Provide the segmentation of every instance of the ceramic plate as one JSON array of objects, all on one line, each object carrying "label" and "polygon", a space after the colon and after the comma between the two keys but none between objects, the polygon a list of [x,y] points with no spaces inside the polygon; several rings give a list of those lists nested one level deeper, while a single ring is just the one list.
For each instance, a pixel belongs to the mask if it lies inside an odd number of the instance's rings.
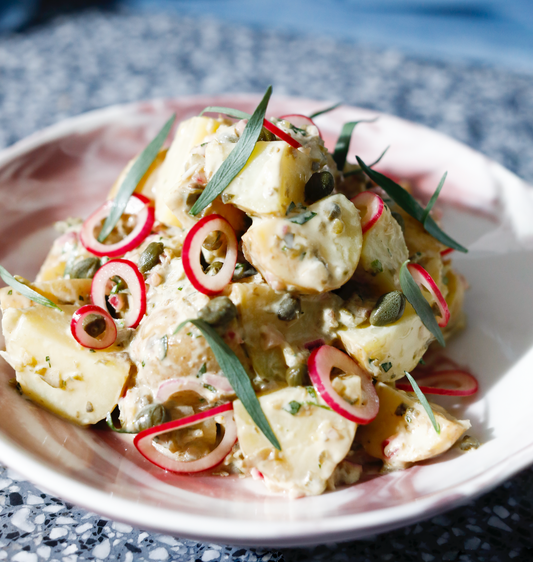
[{"label": "ceramic plate", "polygon": [[[533,461],[533,433],[529,431],[533,378],[531,374],[533,334],[533,255],[529,239],[531,200],[526,185],[514,175],[460,143],[428,129],[391,116],[379,115],[378,121],[358,125],[348,157],[353,160],[356,153],[370,162],[388,145],[392,146],[380,165],[382,170],[410,180],[422,198],[428,199],[446,169],[449,173],[439,206],[447,232],[471,248],[470,254],[455,257],[457,266],[471,284],[466,301],[468,328],[446,348],[446,354],[477,374],[481,388],[477,397],[445,403],[457,417],[471,419],[474,434],[484,445],[464,455],[454,451],[404,471],[381,476],[335,492],[293,501],[266,493],[261,484],[250,479],[174,475],[163,472],[140,457],[128,439],[110,433],[78,428],[26,401],[7,384],[15,374],[0,358],[0,459],[40,487],[67,500],[111,518],[148,528],[206,541],[251,545],[290,546],[359,538],[413,522],[453,507],[491,488]],[[252,112],[259,97],[246,95],[157,101],[114,107],[73,118],[28,138],[0,153],[0,261],[8,270],[33,279],[54,237],[53,222],[69,216],[85,217],[101,203],[122,167],[151,140],[173,110],[180,120],[196,114],[207,105],[228,105]],[[344,122],[376,117],[376,112],[343,106],[316,119],[330,149]],[[274,98],[268,114],[310,113],[328,105],[310,100]]]}]

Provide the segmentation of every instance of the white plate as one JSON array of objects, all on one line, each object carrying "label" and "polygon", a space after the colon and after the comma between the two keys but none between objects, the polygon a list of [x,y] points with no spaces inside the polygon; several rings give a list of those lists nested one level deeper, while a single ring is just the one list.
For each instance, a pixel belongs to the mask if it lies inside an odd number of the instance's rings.
[{"label": "white plate", "polygon": [[[424,198],[434,190],[444,170],[449,172],[441,203],[446,231],[473,249],[467,256],[456,256],[456,264],[472,284],[466,302],[468,329],[447,348],[446,353],[477,373],[482,390],[474,399],[455,400],[454,415],[472,419],[473,433],[485,444],[477,450],[461,455],[453,452],[405,471],[381,476],[343,490],[294,501],[266,494],[258,483],[248,479],[169,475],[144,461],[126,438],[109,433],[80,429],[24,400],[7,383],[14,372],[0,359],[0,459],[39,486],[67,500],[104,515],[139,526],[207,541],[252,545],[291,546],[359,538],[419,520],[452,507],[490,489],[533,461],[533,433],[528,431],[533,390],[532,364],[533,322],[533,253],[529,247],[530,220],[523,220],[522,209],[532,207],[526,185],[514,175],[461,144],[429,129],[383,114],[376,123],[358,125],[350,152],[372,161],[388,144],[392,145],[380,169],[412,180]],[[23,140],[0,154],[0,262],[9,270],[32,279],[55,235],[50,224],[68,216],[85,216],[99,205],[122,166],[148,142],[173,110],[180,119],[196,114],[207,105],[228,105],[252,111],[259,97],[244,95],[158,101],[114,107],[71,119]],[[344,106],[317,119],[330,148],[344,121],[375,117],[375,112]],[[324,107],[323,103],[279,97],[271,102],[268,114],[308,113]]]}]

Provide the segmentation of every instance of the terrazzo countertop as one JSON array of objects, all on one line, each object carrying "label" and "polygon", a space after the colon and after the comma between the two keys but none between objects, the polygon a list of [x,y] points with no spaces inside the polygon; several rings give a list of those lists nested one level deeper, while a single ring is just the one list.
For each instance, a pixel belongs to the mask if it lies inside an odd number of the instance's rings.
[{"label": "terrazzo countertop", "polygon": [[[90,12],[55,21],[19,35],[0,35],[0,147],[7,146],[40,128],[94,108],[141,99],[198,94],[237,92],[261,92],[272,82],[275,94],[292,95],[349,103],[390,113],[433,127],[476,148],[528,180],[533,182],[533,76],[515,74],[497,69],[422,61],[393,51],[380,51],[319,37],[301,37],[170,15]],[[533,559],[533,470],[529,469],[474,502],[430,520],[379,536],[351,543],[275,551],[204,544],[148,532],[105,519],[47,495],[8,469],[0,469],[0,559],[18,562],[104,560],[247,561],[388,561],[499,561]]]}]

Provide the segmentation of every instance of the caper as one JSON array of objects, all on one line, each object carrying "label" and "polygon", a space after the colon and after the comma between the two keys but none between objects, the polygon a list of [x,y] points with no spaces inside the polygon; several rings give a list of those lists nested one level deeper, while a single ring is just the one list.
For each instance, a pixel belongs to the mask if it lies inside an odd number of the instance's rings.
[{"label": "caper", "polygon": [[397,221],[403,232],[404,230],[405,232],[405,222],[403,217],[400,213],[396,212],[392,212],[391,214],[393,218]]},{"label": "caper", "polygon": [[328,208],[326,216],[327,216],[327,219],[331,221],[337,219],[341,216],[341,210],[340,206],[336,203],[333,203],[330,208]]},{"label": "caper", "polygon": [[185,198],[185,204],[187,208],[192,208],[192,207],[196,202],[199,198],[203,190],[195,189],[187,192]]},{"label": "caper", "polygon": [[222,244],[222,239],[220,231],[214,231],[207,236],[203,244],[203,248],[209,251],[215,251],[220,248]]},{"label": "caper", "polygon": [[303,364],[298,364],[288,369],[286,373],[286,381],[289,386],[303,386],[308,373],[308,369],[306,363],[301,363]]},{"label": "caper", "polygon": [[83,326],[84,331],[91,337],[96,338],[105,332],[106,328],[106,323],[105,319],[101,316],[91,314],[88,316],[86,321]]},{"label": "caper", "polygon": [[214,262],[210,264],[206,270],[206,274],[209,275],[213,276],[217,274],[222,268],[224,264],[224,263],[220,261],[214,261]]},{"label": "caper", "polygon": [[169,417],[165,408],[162,404],[154,404],[140,410],[135,417],[133,424],[135,431],[139,432],[162,424],[168,421],[168,417]]},{"label": "caper", "polygon": [[89,279],[93,278],[96,272],[100,266],[100,262],[99,258],[93,257],[89,257],[80,261],[73,265],[69,274],[71,279]]},{"label": "caper", "polygon": [[278,306],[278,310],[277,315],[279,320],[286,321],[291,321],[295,319],[301,311],[301,306],[300,299],[296,297],[286,294],[281,300]]},{"label": "caper", "polygon": [[403,293],[398,291],[394,291],[382,295],[377,302],[370,316],[370,323],[375,326],[384,326],[395,322],[401,318],[404,312],[406,299]]},{"label": "caper", "polygon": [[317,201],[329,195],[333,191],[335,184],[333,176],[330,172],[324,171],[322,172],[314,173],[305,185],[305,199],[308,201]]},{"label": "caper", "polygon": [[276,136],[265,128],[263,127],[259,137],[257,141],[268,141],[266,142],[274,141],[276,140]]},{"label": "caper", "polygon": [[257,270],[247,262],[240,262],[236,264],[233,276],[233,281],[238,280],[255,275],[257,274]]},{"label": "caper", "polygon": [[139,259],[138,267],[141,273],[146,273],[149,271],[159,263],[159,259],[164,250],[164,244],[160,242],[151,242],[146,248],[141,255]]},{"label": "caper", "polygon": [[465,435],[459,442],[459,446],[462,451],[467,451],[473,449],[477,449],[480,445],[479,441],[476,438],[469,435]]},{"label": "caper", "polygon": [[221,297],[217,297],[213,299],[199,311],[199,312],[197,317],[212,325],[220,325],[227,324],[237,316],[237,308],[228,297],[223,296]]}]

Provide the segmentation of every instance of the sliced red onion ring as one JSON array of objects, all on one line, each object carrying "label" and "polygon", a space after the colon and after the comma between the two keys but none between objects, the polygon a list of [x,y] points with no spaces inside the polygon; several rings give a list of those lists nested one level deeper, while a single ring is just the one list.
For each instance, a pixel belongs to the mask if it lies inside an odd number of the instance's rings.
[{"label": "sliced red onion ring", "polygon": [[[94,349],[104,349],[109,347],[116,341],[117,335],[117,329],[114,321],[108,312],[99,306],[91,305],[85,305],[80,308],[73,314],[70,326],[72,335],[80,345],[87,348]],[[106,325],[105,330],[100,337],[93,337],[85,330],[90,316],[99,317],[104,320]]]},{"label": "sliced red onion ring", "polygon": [[444,257],[449,254],[453,252],[455,250],[452,248],[446,248],[440,252],[441,256]]},{"label": "sliced red onion ring", "polygon": [[234,394],[235,392],[229,381],[226,377],[212,373],[207,372],[202,376],[202,380],[207,384],[214,387],[215,389],[224,394]]},{"label": "sliced red onion ring", "polygon": [[124,212],[126,214],[137,215],[137,222],[132,232],[121,241],[114,244],[105,244],[98,241],[95,235],[95,230],[108,215],[112,205],[112,201],[108,201],[89,217],[83,224],[80,234],[80,240],[83,245],[88,251],[97,256],[103,256],[116,257],[121,256],[131,250],[136,249],[150,233],[155,219],[154,208],[150,204],[150,200],[145,196],[138,194],[133,194],[130,198]]},{"label": "sliced red onion ring", "polygon": [[[455,369],[453,370],[443,370],[428,374],[420,375],[415,379],[421,391],[425,394],[453,396],[470,396],[478,392],[478,380],[472,375],[464,371]],[[413,388],[409,382],[400,382],[395,385],[398,389],[409,392],[413,392]]]},{"label": "sliced red onion ring", "polygon": [[302,114],[290,114],[288,115],[284,115],[278,118],[281,120],[286,120],[296,127],[301,128],[310,125],[316,126],[320,138],[323,138],[320,130],[310,117],[306,116]]},{"label": "sliced red onion ring", "polygon": [[[211,409],[177,420],[166,423],[143,431],[136,435],[134,439],[134,444],[137,449],[148,461],[165,470],[177,473],[194,473],[204,471],[212,468],[219,464],[230,452],[237,439],[237,429],[233,415],[233,403],[227,403]],[[193,461],[179,461],[160,452],[153,446],[152,441],[154,437],[182,428],[190,426],[219,415],[223,417],[225,429],[223,438],[219,445],[203,458]]]},{"label": "sliced red onion ring", "polygon": [[192,391],[198,394],[208,401],[212,401],[215,396],[215,393],[207,388],[198,380],[184,378],[182,379],[170,379],[162,382],[159,386],[156,396],[156,400],[160,403],[164,403],[171,398],[170,397],[179,392],[188,391]]},{"label": "sliced red onion ring", "polygon": [[[333,410],[347,419],[363,425],[370,423],[378,414],[379,406],[379,400],[370,376],[366,373],[346,354],[331,346],[325,345],[313,350],[308,361],[309,374],[314,387],[324,400]],[[335,366],[348,374],[358,375],[361,379],[362,397],[363,405],[357,406],[350,404],[335,391],[331,383],[331,371]]]},{"label": "sliced red onion ring", "polygon": [[364,191],[350,200],[362,214],[364,209],[364,214],[361,218],[361,222],[362,232],[364,233],[372,227],[382,215],[384,207],[384,203],[380,196],[370,191]]},{"label": "sliced red onion ring", "polygon": [[296,149],[300,148],[302,145],[298,141],[294,139],[289,135],[269,121],[270,120],[264,119],[264,127],[272,133],[282,140],[286,142],[291,146]]},{"label": "sliced red onion ring", "polygon": [[409,264],[408,268],[414,280],[419,286],[427,289],[433,297],[438,306],[440,313],[440,318],[438,322],[439,327],[445,327],[448,323],[450,319],[450,312],[447,304],[440,290],[431,276],[425,269],[418,264]]},{"label": "sliced red onion ring", "polygon": [[[220,215],[212,214],[203,218],[192,227],[185,239],[182,251],[182,259],[184,270],[189,280],[198,291],[206,295],[211,296],[218,294],[231,282],[237,261],[238,253],[237,237],[234,230],[228,221]],[[202,246],[209,233],[219,231],[226,235],[226,253],[224,264],[218,273],[214,276],[205,274],[200,263],[200,257]]]},{"label": "sliced red onion ring", "polygon": [[311,351],[316,348],[325,345],[325,341],[321,338],[320,339],[314,340],[311,341],[304,344],[305,349]]},{"label": "sliced red onion ring", "polygon": [[106,297],[108,294],[108,281],[116,276],[120,277],[127,285],[131,295],[128,299],[129,308],[124,316],[125,327],[130,328],[136,328],[146,312],[146,292],[144,278],[134,263],[128,260],[122,259],[115,259],[109,261],[97,270],[92,282],[91,289],[91,299],[94,304],[106,310]]}]

